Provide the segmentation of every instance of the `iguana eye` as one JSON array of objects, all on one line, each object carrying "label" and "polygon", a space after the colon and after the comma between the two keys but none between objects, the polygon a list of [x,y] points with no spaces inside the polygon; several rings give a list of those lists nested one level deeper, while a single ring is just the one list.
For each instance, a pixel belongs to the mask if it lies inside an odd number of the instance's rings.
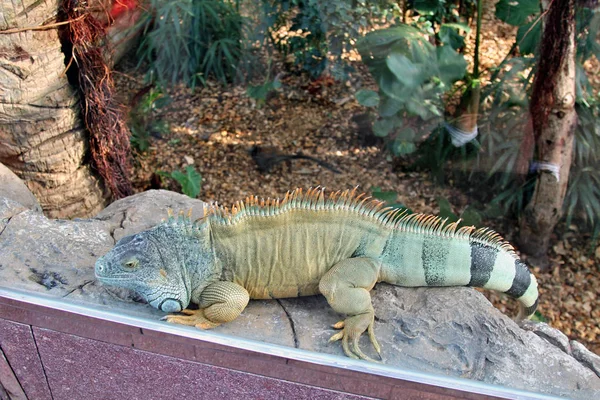
[{"label": "iguana eye", "polygon": [[134,268],[138,265],[138,261],[136,260],[132,260],[125,263],[124,266],[128,268]]}]

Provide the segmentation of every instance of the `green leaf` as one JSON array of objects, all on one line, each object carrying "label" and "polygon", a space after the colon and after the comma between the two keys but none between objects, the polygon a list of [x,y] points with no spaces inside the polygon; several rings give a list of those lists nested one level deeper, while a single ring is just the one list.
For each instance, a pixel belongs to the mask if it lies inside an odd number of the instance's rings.
[{"label": "green leaf", "polygon": [[195,170],[194,166],[188,165],[184,173],[180,171],[173,171],[170,176],[175,180],[181,185],[183,193],[192,198],[195,198],[199,195],[201,187],[202,179],[201,175]]},{"label": "green leaf", "polygon": [[416,146],[414,142],[406,141],[404,141],[400,139],[395,139],[391,147],[391,150],[394,155],[399,156],[407,155],[415,152],[416,150]]},{"label": "green leaf", "polygon": [[387,65],[390,70],[399,81],[409,88],[413,88],[421,85],[424,81],[425,76],[420,68],[412,62],[409,58],[402,54],[398,53],[392,53],[387,57],[386,62]]},{"label": "green leaf", "polygon": [[600,60],[600,42],[596,39],[600,28],[600,12],[596,12],[592,18],[589,24],[588,28],[588,32],[586,40],[589,44],[590,50],[594,55],[599,62]]},{"label": "green leaf", "polygon": [[131,135],[130,140],[131,144],[140,151],[142,152],[146,151],[150,147],[149,134],[145,127],[137,123],[130,126]]},{"label": "green leaf", "polygon": [[437,47],[437,52],[439,72],[439,77],[448,87],[454,82],[464,77],[466,70],[467,64],[463,56],[455,51],[452,47],[448,46]]},{"label": "green leaf", "polygon": [[472,206],[467,206],[461,215],[462,225],[466,226],[470,226],[472,225],[476,226],[480,226],[483,218],[481,212]]},{"label": "green leaf", "polygon": [[448,24],[443,24],[440,29],[439,34],[440,41],[444,44],[450,46],[456,50],[462,48],[465,44],[465,40],[463,36],[458,33],[456,29]]},{"label": "green leaf", "polygon": [[444,0],[414,0],[413,4],[413,8],[419,12],[423,14],[431,14],[435,13],[438,9],[442,9],[445,2]]},{"label": "green leaf", "polygon": [[147,128],[150,133],[154,136],[157,137],[161,137],[165,135],[170,132],[170,127],[167,121],[161,120],[157,120],[159,121],[153,121],[149,123]]},{"label": "green leaf", "polygon": [[265,101],[268,94],[268,90],[266,86],[264,85],[259,85],[257,86],[249,86],[247,89],[247,95],[252,98],[256,100]]},{"label": "green leaf", "polygon": [[395,99],[385,96],[380,101],[379,109],[379,113],[381,117],[390,117],[394,115],[400,111],[403,107],[403,103]]},{"label": "green leaf", "polygon": [[366,64],[375,59],[385,59],[393,47],[403,43],[405,48],[408,41],[425,41],[421,33],[418,29],[408,25],[396,25],[390,28],[377,30],[369,33],[362,38],[357,43],[357,48],[363,60]]},{"label": "green leaf", "polygon": [[488,218],[499,218],[504,216],[504,211],[500,205],[496,202],[490,202],[484,212],[485,216]]},{"label": "green leaf", "polygon": [[379,106],[380,102],[379,94],[376,92],[371,90],[361,89],[356,94],[356,98],[359,103],[360,104],[367,107],[375,107]]},{"label": "green leaf", "polygon": [[457,215],[452,212],[452,207],[450,203],[446,198],[439,196],[436,199],[440,209],[439,215],[440,218],[445,219],[447,218],[449,222],[454,222],[458,220],[459,218]]},{"label": "green leaf", "polygon": [[496,5],[496,17],[504,22],[514,26],[520,26],[526,23],[529,16],[540,13],[540,5],[538,0],[500,0]]},{"label": "green leaf", "polygon": [[532,321],[537,322],[547,323],[548,321],[540,312],[538,309],[531,318]]},{"label": "green leaf", "polygon": [[465,31],[465,33],[470,33],[471,31],[471,29],[467,24],[463,23],[457,22],[455,23],[446,23],[442,24],[442,27],[446,27],[459,30]]},{"label": "green leaf", "polygon": [[381,118],[383,119],[378,119],[373,125],[373,131],[376,136],[381,137],[385,137],[389,135],[394,126],[394,119],[390,118]]},{"label": "green leaf", "polygon": [[541,38],[541,29],[542,23],[540,19],[536,19],[531,22],[521,26],[518,29],[516,38],[519,49],[522,55],[531,54],[535,53],[539,45]]},{"label": "green leaf", "polygon": [[392,204],[390,203],[395,203],[398,195],[395,191],[381,191],[379,187],[374,187],[372,190],[372,197],[386,202],[387,203]]},{"label": "green leaf", "polygon": [[247,89],[247,95],[252,98],[256,100],[259,104],[263,104],[266,100],[269,93],[280,88],[282,83],[277,79],[273,81],[267,80],[262,85],[254,86],[250,85]]},{"label": "green leaf", "polygon": [[392,73],[389,69],[385,69],[378,78],[378,83],[379,87],[383,93],[388,97],[394,99],[400,103],[404,103],[411,95],[411,91],[406,90],[405,84],[398,80],[394,73]]},{"label": "green leaf", "polygon": [[408,127],[399,131],[396,137],[401,140],[407,142],[414,142],[415,136],[416,136],[416,132],[412,128]]},{"label": "green leaf", "polygon": [[433,116],[440,116],[440,111],[428,101],[424,101],[420,96],[416,96],[410,99],[405,105],[408,112],[418,116],[423,120],[427,120]]},{"label": "green leaf", "polygon": [[173,99],[169,96],[165,94],[159,92],[160,96],[159,96],[155,99],[153,103],[153,107],[156,109],[160,109],[165,107],[171,103]]},{"label": "green leaf", "polygon": [[412,62],[418,65],[418,67],[423,69],[425,75],[430,74],[432,70],[432,67],[435,62],[436,53],[435,52],[436,47],[427,41],[421,40],[415,40],[410,42],[410,51],[409,55]]}]

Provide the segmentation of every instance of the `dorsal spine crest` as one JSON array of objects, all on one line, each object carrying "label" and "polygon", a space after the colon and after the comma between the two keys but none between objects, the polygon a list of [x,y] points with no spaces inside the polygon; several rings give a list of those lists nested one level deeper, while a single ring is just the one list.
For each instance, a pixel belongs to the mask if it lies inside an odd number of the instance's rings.
[{"label": "dorsal spine crest", "polygon": [[186,215],[180,213],[179,218],[175,218],[172,209],[168,209],[169,221],[173,223],[190,222],[190,228],[206,221],[211,223],[230,226],[248,218],[266,218],[276,216],[294,210],[330,211],[341,211],[351,213],[371,219],[383,227],[410,233],[460,239],[482,244],[504,250],[516,257],[514,248],[497,233],[487,228],[476,229],[472,226],[463,226],[459,228],[460,220],[452,222],[433,215],[410,213],[405,209],[390,207],[384,207],[384,202],[373,198],[365,193],[357,193],[357,187],[350,190],[332,192],[326,197],[324,187],[310,188],[305,191],[300,188],[287,192],[282,200],[249,196],[243,201],[238,201],[230,208],[222,206],[216,202],[211,204],[204,205],[204,218],[191,224],[191,210]]}]

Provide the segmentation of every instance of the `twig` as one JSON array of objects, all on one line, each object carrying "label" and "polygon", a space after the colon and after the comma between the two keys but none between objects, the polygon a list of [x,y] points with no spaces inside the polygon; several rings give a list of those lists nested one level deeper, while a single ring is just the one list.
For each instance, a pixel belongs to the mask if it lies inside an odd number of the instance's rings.
[{"label": "twig", "polygon": [[66,74],[72,63],[75,57],[73,56],[75,55],[71,55],[70,59],[66,67],[60,75],[59,77],[62,78]]},{"label": "twig", "polygon": [[45,30],[72,23],[84,18],[88,15],[84,14],[71,20],[54,23],[46,25],[26,27],[20,28],[16,28],[4,30],[0,30],[0,34],[10,34],[15,33],[32,30]]}]

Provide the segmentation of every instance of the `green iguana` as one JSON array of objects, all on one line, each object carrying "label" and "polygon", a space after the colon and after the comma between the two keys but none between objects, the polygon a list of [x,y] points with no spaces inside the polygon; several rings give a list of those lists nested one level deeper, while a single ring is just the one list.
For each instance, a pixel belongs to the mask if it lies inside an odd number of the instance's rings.
[{"label": "green iguana", "polygon": [[[352,358],[371,359],[358,347],[358,339],[366,331],[378,355],[381,349],[374,335],[374,311],[369,292],[378,281],[408,287],[435,286],[474,286],[505,292],[521,302],[520,317],[529,317],[535,312],[538,302],[537,282],[524,263],[518,259],[511,245],[491,230],[457,226],[457,222],[449,223],[434,216],[401,212],[363,194],[357,195],[356,190],[331,193],[327,199],[323,189],[315,188],[304,192],[300,188],[287,193],[283,201],[251,197],[234,205],[231,210],[215,204],[205,207],[205,217],[195,222],[182,214],[176,218],[170,213],[168,220],[149,230],[121,239],[109,253],[97,260],[95,272],[101,282],[131,289],[139,293],[153,306],[165,312],[182,314],[165,316],[166,321],[208,329],[233,320],[241,314],[250,299],[273,299],[323,294],[334,310],[348,316],[333,327],[342,330],[331,337],[330,341],[341,340],[345,354]],[[191,302],[199,304],[199,310],[185,309]]]}]

